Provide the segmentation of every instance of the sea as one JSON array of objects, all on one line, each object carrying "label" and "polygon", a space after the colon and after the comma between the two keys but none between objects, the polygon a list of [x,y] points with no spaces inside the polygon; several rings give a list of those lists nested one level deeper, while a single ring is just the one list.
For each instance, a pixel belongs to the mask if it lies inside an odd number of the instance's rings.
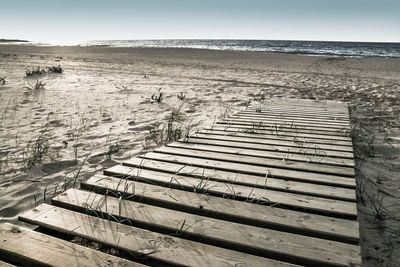
[{"label": "sea", "polygon": [[284,53],[310,55],[323,55],[341,57],[373,57],[400,58],[400,43],[358,42],[344,42],[322,41],[291,41],[269,40],[175,40],[115,40],[93,41],[86,42],[78,44],[81,46],[95,46],[118,47],[146,47],[169,48],[183,48],[206,49],[219,50],[248,51],[273,52]]},{"label": "sea", "polygon": [[[145,47],[168,48],[183,48],[204,49],[221,50],[244,51],[274,52],[281,53],[300,54],[305,55],[316,56],[321,55],[337,57],[373,57],[396,58],[400,58],[400,43],[366,42],[348,42],[326,41],[299,41],[277,40],[207,40],[203,39],[199,40],[187,39],[170,39],[166,40],[99,40],[76,43],[69,45],[78,46],[115,47]],[[61,44],[54,44],[26,42],[28,43],[18,43],[21,45],[63,45]]]}]

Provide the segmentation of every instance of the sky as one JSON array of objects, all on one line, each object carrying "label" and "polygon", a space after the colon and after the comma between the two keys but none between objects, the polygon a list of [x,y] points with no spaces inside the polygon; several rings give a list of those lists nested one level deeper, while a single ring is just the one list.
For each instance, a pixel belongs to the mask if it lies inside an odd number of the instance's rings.
[{"label": "sky", "polygon": [[400,0],[236,0],[87,0],[0,0],[0,38],[24,39],[59,44],[72,44],[92,40],[166,39],[242,39],[356,41],[389,42],[400,42]]}]

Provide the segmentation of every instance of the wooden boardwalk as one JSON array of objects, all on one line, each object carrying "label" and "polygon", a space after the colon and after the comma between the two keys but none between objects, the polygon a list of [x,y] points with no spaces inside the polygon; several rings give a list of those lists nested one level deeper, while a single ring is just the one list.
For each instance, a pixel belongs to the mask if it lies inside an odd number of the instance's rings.
[{"label": "wooden boardwalk", "polygon": [[[198,132],[188,138],[170,144],[106,170],[92,177],[77,189],[70,189],[54,198],[50,204],[43,204],[20,216],[20,220],[39,226],[39,232],[7,224],[0,225],[0,260],[17,265],[43,264],[61,266],[192,266],[361,266],[356,201],[354,163],[347,105],[343,103],[285,99],[268,101],[261,105],[252,107],[219,121],[212,127]],[[70,242],[70,237],[78,237],[94,242],[106,250],[102,252]],[[117,249],[117,256],[107,255]]]}]

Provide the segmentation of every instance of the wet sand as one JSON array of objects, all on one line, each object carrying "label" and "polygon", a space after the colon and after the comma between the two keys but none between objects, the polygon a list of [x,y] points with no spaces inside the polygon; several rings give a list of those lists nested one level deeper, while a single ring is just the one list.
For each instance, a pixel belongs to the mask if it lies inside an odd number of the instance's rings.
[{"label": "wet sand", "polygon": [[[0,77],[5,76],[8,83],[0,87],[0,220],[15,222],[19,214],[96,172],[151,149],[156,144],[147,138],[149,131],[165,123],[173,110],[179,107],[182,114],[182,128],[192,131],[212,125],[218,116],[223,116],[244,108],[250,103],[257,103],[271,97],[282,97],[349,101],[354,131],[354,142],[356,158],[359,200],[359,215],[364,263],[368,266],[400,265],[399,220],[400,200],[400,59],[320,57],[258,52],[241,52],[192,49],[77,47],[37,47],[0,45]],[[26,69],[38,66],[44,67],[61,65],[64,70],[64,74],[47,74],[38,78],[46,83],[44,89],[34,90],[26,88],[36,80],[24,77]],[[34,148],[45,148],[43,160],[30,169],[26,168]],[[160,104],[153,99],[160,91],[164,96]],[[183,101],[176,96],[183,92]]]}]

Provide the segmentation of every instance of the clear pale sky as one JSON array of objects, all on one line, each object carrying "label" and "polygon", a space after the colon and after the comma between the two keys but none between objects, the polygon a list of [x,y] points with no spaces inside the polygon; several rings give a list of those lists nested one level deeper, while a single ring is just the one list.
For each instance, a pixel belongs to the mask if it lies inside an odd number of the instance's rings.
[{"label": "clear pale sky", "polygon": [[400,42],[400,0],[237,0],[89,0],[0,0],[0,38],[14,38],[65,44],[71,44],[82,41],[91,40],[124,39],[268,39],[291,40],[323,40]]}]

